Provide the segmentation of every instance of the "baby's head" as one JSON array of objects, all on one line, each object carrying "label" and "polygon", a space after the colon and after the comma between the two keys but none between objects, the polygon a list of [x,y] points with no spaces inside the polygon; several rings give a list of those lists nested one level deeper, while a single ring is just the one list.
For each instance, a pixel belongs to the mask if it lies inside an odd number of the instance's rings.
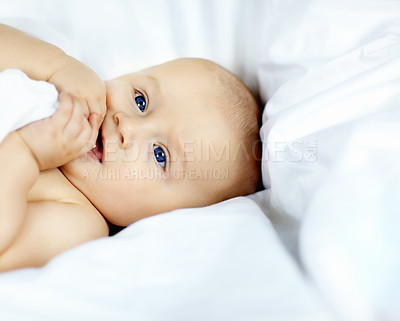
[{"label": "baby's head", "polygon": [[255,191],[259,179],[258,106],[248,89],[233,75],[218,65],[203,59],[178,59],[106,82],[108,110],[101,129],[97,146],[85,156],[71,162],[62,167],[63,173],[98,209],[113,224],[125,226],[141,218],[179,208],[204,206],[237,196],[249,194]]}]

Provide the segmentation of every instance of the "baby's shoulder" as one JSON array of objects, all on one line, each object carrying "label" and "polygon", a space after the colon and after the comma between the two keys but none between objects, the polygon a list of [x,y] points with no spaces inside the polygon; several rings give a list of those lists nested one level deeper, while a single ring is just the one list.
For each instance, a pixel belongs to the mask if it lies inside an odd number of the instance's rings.
[{"label": "baby's shoulder", "polygon": [[41,172],[37,181],[29,193],[28,198],[28,213],[34,211],[36,216],[47,216],[48,221],[61,226],[59,227],[71,225],[79,224],[89,232],[93,228],[99,231],[100,234],[104,234],[108,226],[104,218],[98,211],[82,193],[74,187],[58,169],[53,169],[47,171]]},{"label": "baby's shoulder", "polygon": [[56,244],[60,246],[57,252],[61,252],[67,249],[91,240],[102,237],[108,236],[108,226],[104,218],[97,212],[93,211],[82,205],[77,203],[67,203],[55,201],[41,201],[28,204],[27,217],[25,231],[31,231],[36,241],[41,238],[44,245],[38,248],[42,251],[46,244],[52,244],[53,249]]},{"label": "baby's shoulder", "polygon": [[58,170],[42,172],[37,182],[30,192],[25,221],[23,227],[13,243],[6,252],[2,254],[0,262],[0,271],[24,267],[41,266],[58,254],[88,241],[107,236],[109,231],[107,222],[92,204],[72,186]]},{"label": "baby's shoulder", "polygon": [[49,201],[64,201],[77,202],[84,201],[84,197],[64,176],[59,169],[52,169],[40,172],[39,176],[36,182],[29,192],[28,197],[28,202]]},{"label": "baby's shoulder", "polygon": [[79,204],[58,202],[49,200],[42,200],[28,203],[26,218],[22,229],[11,246],[1,255],[0,266],[0,271],[3,271],[26,267],[41,267],[58,254],[84,243],[98,238],[108,236],[108,227],[103,217],[99,214],[90,211]]}]

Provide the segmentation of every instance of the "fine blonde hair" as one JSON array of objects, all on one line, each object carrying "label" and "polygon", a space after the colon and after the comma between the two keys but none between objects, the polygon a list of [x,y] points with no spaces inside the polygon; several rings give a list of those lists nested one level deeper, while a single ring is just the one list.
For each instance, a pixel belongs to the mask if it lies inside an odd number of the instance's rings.
[{"label": "fine blonde hair", "polygon": [[216,84],[217,98],[217,104],[222,110],[231,130],[232,137],[236,140],[237,149],[233,157],[235,176],[232,181],[231,186],[227,192],[226,198],[250,194],[255,192],[258,186],[260,178],[260,168],[261,150],[259,137],[260,115],[260,108],[254,96],[239,78],[224,68],[208,60],[203,60],[203,64],[213,76]]}]

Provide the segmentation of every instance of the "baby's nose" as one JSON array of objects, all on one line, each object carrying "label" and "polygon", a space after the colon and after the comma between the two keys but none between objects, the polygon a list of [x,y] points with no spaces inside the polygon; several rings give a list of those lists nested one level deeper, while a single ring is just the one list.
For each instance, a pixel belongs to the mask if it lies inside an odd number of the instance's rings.
[{"label": "baby's nose", "polygon": [[139,127],[137,123],[126,114],[122,112],[118,112],[113,115],[113,119],[116,125],[119,136],[120,143],[122,148],[128,148],[132,143],[139,129],[137,128]]}]

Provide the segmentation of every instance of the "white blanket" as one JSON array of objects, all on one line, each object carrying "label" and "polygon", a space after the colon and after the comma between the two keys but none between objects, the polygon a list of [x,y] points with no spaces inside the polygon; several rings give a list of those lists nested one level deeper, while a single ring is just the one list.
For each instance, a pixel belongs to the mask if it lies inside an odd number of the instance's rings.
[{"label": "white blanket", "polygon": [[8,133],[24,126],[34,121],[45,118],[53,114],[57,107],[58,103],[58,92],[52,84],[42,81],[35,81],[27,77],[22,71],[15,69],[9,69],[0,73],[0,143]]}]

